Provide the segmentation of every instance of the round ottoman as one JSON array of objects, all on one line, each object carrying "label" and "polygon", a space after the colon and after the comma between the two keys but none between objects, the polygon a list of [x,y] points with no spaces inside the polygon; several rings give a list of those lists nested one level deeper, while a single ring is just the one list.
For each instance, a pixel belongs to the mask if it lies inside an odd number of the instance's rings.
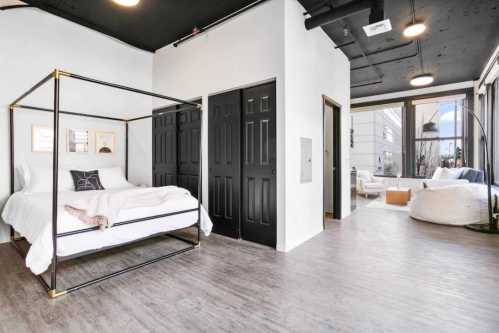
[{"label": "round ottoman", "polygon": [[[487,223],[488,219],[487,196],[487,189],[486,185],[480,184],[465,184],[431,188],[427,188],[417,192],[411,203],[410,210],[410,216],[416,219],[429,222],[448,225],[462,226],[467,224],[484,222],[482,223]],[[494,189],[491,196],[494,202]]]}]

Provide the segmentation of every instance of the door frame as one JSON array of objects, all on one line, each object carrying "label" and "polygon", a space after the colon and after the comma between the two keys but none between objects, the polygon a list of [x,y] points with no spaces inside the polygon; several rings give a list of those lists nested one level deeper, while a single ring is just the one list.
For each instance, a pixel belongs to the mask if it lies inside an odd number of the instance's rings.
[{"label": "door frame", "polygon": [[322,166],[323,172],[323,191],[322,195],[323,211],[323,227],[325,230],[326,208],[324,204],[326,190],[324,185],[324,181],[326,177],[325,162],[325,141],[326,137],[325,126],[325,118],[326,106],[332,107],[333,111],[333,154],[334,158],[333,165],[335,169],[333,177],[333,189],[340,189],[333,194],[333,218],[337,219],[341,219],[342,191],[341,172],[342,174],[341,163],[341,118],[342,108],[341,104],[325,95],[322,95],[322,128],[323,144],[322,148],[323,160]]}]

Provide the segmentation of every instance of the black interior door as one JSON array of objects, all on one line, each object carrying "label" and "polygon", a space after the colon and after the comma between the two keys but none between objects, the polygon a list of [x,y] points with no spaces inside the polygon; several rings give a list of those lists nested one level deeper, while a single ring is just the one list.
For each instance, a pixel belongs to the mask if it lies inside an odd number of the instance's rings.
[{"label": "black interior door", "polygon": [[198,191],[198,184],[200,143],[201,114],[198,110],[194,109],[193,110],[181,111],[177,113],[177,182],[178,186],[188,189],[193,196],[197,197]]},{"label": "black interior door", "polygon": [[[201,113],[195,108],[185,105],[179,104],[156,110],[153,112],[161,115],[153,118],[153,186],[159,186],[176,185],[188,189],[193,196],[197,197],[198,192],[200,141]],[[166,111],[180,110],[176,112],[168,112]],[[202,101],[196,101],[198,104]]]},{"label": "black interior door", "polygon": [[242,152],[243,164],[242,173],[243,177],[242,186],[242,217],[241,230],[243,239],[274,247],[276,246],[276,118],[275,83],[271,83],[243,90],[243,120],[242,125],[243,135]]},{"label": "black interior door", "polygon": [[241,137],[241,92],[239,90],[209,97],[208,133],[209,137],[209,211],[214,225],[213,231],[220,234],[236,238],[240,238],[240,193],[241,171],[240,157]]},{"label": "black interior door", "polygon": [[[153,159],[152,163],[153,171],[153,186],[157,187],[169,185],[177,185],[177,135],[176,114],[173,112],[152,118],[153,128],[152,134],[153,152]],[[161,112],[173,109],[175,106],[155,111],[156,112]]]}]

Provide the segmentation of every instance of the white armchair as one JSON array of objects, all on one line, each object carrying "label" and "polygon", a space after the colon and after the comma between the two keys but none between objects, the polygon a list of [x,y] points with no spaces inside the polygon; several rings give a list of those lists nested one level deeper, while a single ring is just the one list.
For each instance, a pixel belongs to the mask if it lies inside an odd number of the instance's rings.
[{"label": "white armchair", "polygon": [[371,194],[378,195],[383,192],[384,192],[385,188],[384,184],[374,179],[372,175],[369,171],[363,170],[359,170],[357,173],[357,193],[361,194],[366,196],[366,198]]}]

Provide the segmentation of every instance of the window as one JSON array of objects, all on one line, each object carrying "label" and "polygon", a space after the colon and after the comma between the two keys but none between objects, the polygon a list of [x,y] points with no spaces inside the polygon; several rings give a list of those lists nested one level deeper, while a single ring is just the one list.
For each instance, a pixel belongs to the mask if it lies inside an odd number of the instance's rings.
[{"label": "window", "polygon": [[363,108],[352,109],[351,117],[352,131],[351,142],[355,142],[350,151],[351,165],[358,170],[366,170],[375,175],[384,176],[395,176],[402,171],[402,103],[394,103]]},{"label": "window", "polygon": [[492,104],[491,108],[493,116],[493,124],[492,137],[489,141],[493,140],[493,150],[492,154],[493,162],[492,160],[493,166],[493,180],[496,185],[499,185],[499,124],[499,79],[496,79],[491,89],[492,95]]},{"label": "window", "polygon": [[415,177],[427,178],[431,178],[437,167],[448,167],[450,168],[463,166],[463,111],[466,95],[457,95],[445,97],[413,101],[415,108],[415,129],[414,148]]}]

